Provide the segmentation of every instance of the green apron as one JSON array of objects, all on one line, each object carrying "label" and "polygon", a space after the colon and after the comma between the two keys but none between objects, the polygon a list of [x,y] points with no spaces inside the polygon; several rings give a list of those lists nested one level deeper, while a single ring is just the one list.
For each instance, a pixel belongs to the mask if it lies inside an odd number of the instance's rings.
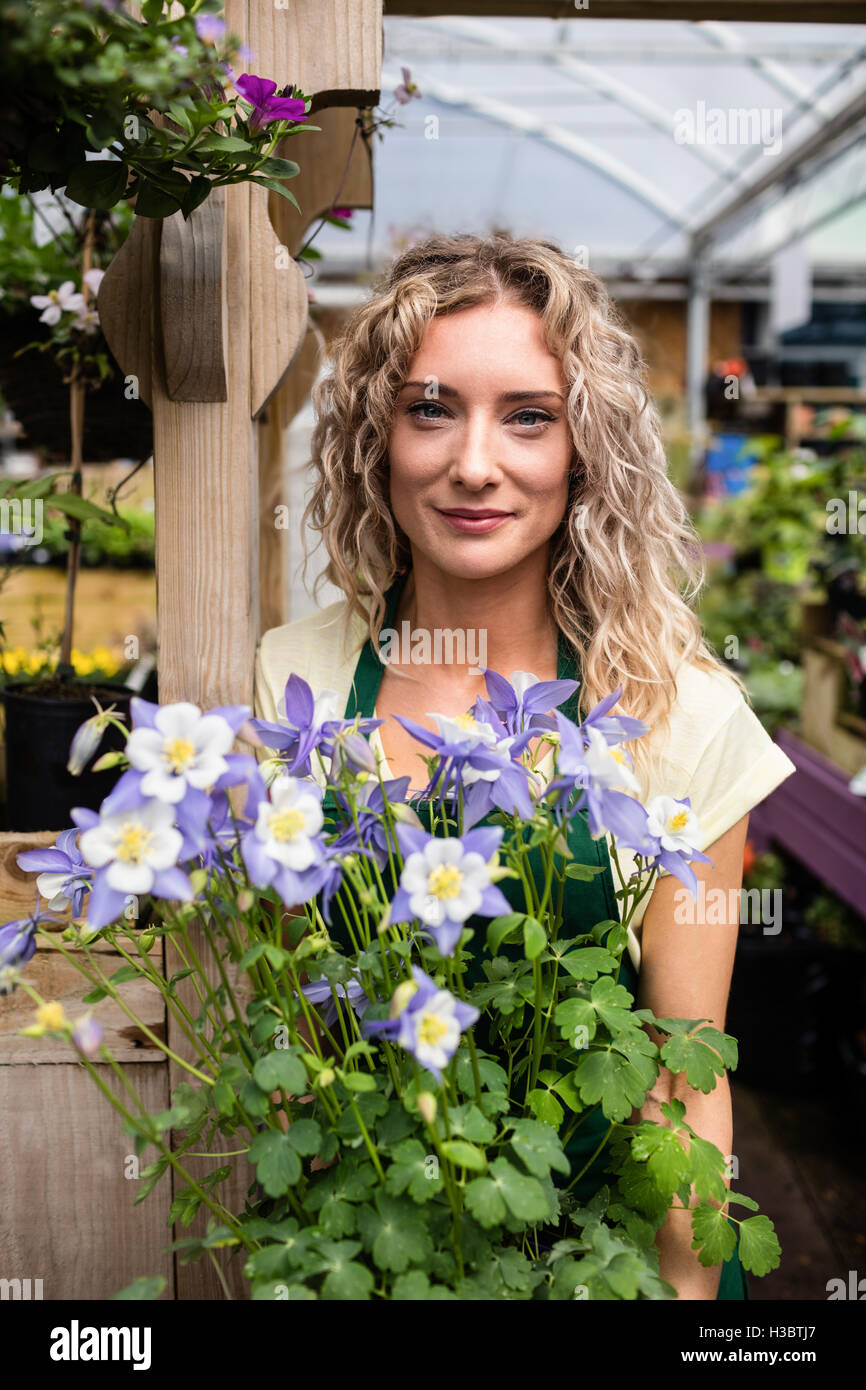
[{"label": "green apron", "polygon": [[[562,939],[588,932],[599,920],[621,920],[606,838],[592,839],[585,809],[570,818],[567,838],[575,862],[601,866],[603,870],[590,883],[567,877],[564,890],[563,921],[573,928]],[[358,660],[343,717],[372,717],[384,668],[367,638]],[[599,1108],[587,1117],[565,1145],[574,1172],[581,1170],[608,1130],[609,1124]],[[717,1299],[737,1300],[749,1298],[747,1277],[735,1252],[723,1265]],[[481,967],[485,952],[487,919],[474,915],[465,924],[475,932],[469,950],[475,953],[464,978],[467,987],[487,980]],[[605,1181],[606,1149],[602,1150],[583,1176],[570,1190],[583,1202],[588,1202]],[[558,679],[578,679],[574,657],[560,631],[558,645]],[[393,629],[400,597],[406,576],[398,576],[386,594],[386,611],[382,626]],[[351,951],[351,941],[339,905],[339,896],[332,900],[331,936]],[[637,974],[626,950],[621,959],[619,982],[635,997],[637,990]],[[498,884],[514,910],[526,910],[520,883],[505,878]],[[483,1014],[475,1026],[475,1036],[482,1049],[496,1053],[487,1031],[488,1018]],[[416,799],[412,802],[427,830],[431,830],[433,803]],[[560,708],[567,717],[578,723],[577,690]],[[536,846],[530,852],[529,861],[538,881],[543,881],[540,853]],[[505,943],[499,953],[516,960],[523,959],[523,946]],[[337,808],[330,790],[322,803],[327,814]],[[389,892],[394,890],[387,865],[382,875]],[[490,824],[488,815],[476,825]],[[559,1231],[550,1229],[551,1240]],[[548,1249],[551,1241],[540,1241]]]}]

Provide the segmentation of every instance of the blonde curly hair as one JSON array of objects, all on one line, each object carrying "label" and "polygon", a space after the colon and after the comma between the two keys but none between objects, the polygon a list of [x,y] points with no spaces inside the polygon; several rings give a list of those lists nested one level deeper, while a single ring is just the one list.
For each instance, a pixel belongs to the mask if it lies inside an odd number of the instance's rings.
[{"label": "blonde curly hair", "polygon": [[[353,613],[365,620],[375,651],[385,611],[385,590],[412,565],[408,539],[395,522],[388,499],[388,446],[396,398],[433,317],[504,299],[533,309],[542,319],[546,346],[560,359],[568,389],[566,411],[574,446],[566,512],[551,541],[547,589],[551,615],[569,643],[582,678],[578,701],[582,715],[620,684],[624,694],[615,710],[644,720],[654,732],[666,726],[674,698],[676,668],[683,660],[726,675],[743,691],[743,682],[710,651],[691,605],[706,579],[700,543],[681,496],[669,479],[657,412],[648,397],[642,354],[598,276],[575,262],[552,242],[497,231],[489,235],[433,234],[402,252],[373,288],[372,296],[351,314],[331,349],[331,369],[312,389],[316,418],[311,447],[317,478],[303,520],[320,533],[330,558],[314,589],[327,579],[346,594],[344,642]],[[657,758],[658,739],[645,737],[627,745],[642,780]]]}]

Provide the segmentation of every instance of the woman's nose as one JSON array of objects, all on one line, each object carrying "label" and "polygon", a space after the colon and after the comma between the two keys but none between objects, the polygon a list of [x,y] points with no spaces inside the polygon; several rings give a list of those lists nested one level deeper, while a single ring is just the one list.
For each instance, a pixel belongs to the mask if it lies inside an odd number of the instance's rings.
[{"label": "woman's nose", "polygon": [[501,472],[493,423],[479,414],[468,419],[455,445],[451,469],[451,479],[473,487],[480,487],[488,482],[497,480]]}]

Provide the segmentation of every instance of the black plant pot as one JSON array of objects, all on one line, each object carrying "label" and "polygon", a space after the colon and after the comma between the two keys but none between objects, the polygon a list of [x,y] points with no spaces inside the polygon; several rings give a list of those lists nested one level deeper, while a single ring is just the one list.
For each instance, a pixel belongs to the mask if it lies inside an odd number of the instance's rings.
[{"label": "black plant pot", "polygon": [[123,686],[105,683],[83,687],[89,698],[51,698],[7,685],[0,693],[5,710],[7,802],[7,829],[13,831],[64,830],[72,826],[71,809],[77,805],[97,810],[116,783],[123,770],[119,768],[93,773],[91,764],[107,751],[123,749],[126,741],[120,731],[109,724],[97,750],[82,773],[75,777],[66,770],[72,740],[78,727],[96,711],[88,692],[95,694],[103,708],[113,702],[117,715],[124,715],[129,728],[129,706],[132,692]]}]

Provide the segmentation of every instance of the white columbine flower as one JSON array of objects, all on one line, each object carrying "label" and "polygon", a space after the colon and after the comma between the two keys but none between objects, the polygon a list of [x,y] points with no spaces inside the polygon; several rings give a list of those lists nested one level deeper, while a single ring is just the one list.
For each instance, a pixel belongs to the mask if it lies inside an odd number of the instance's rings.
[{"label": "white columbine flower", "polygon": [[691,808],[669,796],[662,793],[647,803],[647,830],[651,835],[659,837],[663,848],[672,851],[685,852],[696,848],[700,833],[699,819]]},{"label": "white columbine flower", "polygon": [[295,872],[302,872],[318,860],[320,854],[312,839],[321,829],[324,823],[321,799],[321,789],[315,783],[283,773],[272,782],[270,789],[270,801],[264,800],[260,803],[254,833],[263,844],[266,853],[277,862]]},{"label": "white columbine flower", "polygon": [[145,773],[141,786],[142,794],[173,804],[182,801],[189,787],[204,790],[212,786],[229,766],[223,755],[231,749],[235,736],[228,722],[219,715],[204,715],[196,705],[187,701],[161,707],[154,717],[155,727],[139,727],[132,730],[125,746],[132,768]]},{"label": "white columbine flower", "polygon": [[439,990],[418,1010],[405,1014],[398,1040],[401,1046],[409,1046],[418,1063],[438,1073],[448,1064],[459,1045],[461,1030],[455,1011],[457,1000],[448,991]]},{"label": "white columbine flower", "polygon": [[[513,740],[509,739],[499,743],[494,729],[488,724],[478,720],[469,712],[455,716],[449,716],[428,712],[429,717],[436,721],[440,737],[449,742],[463,742],[470,741],[479,747],[491,747],[508,755],[507,750]],[[478,781],[495,781],[499,776],[499,769],[478,769],[465,762],[461,770],[461,781],[464,787],[471,785]]]},{"label": "white columbine flower", "polygon": [[609,745],[604,735],[599,730],[589,726],[585,731],[590,741],[583,755],[588,772],[595,786],[601,788],[616,788],[623,787],[633,791],[640,791],[640,786],[630,768],[630,760],[624,750],[617,745]]},{"label": "white columbine flower", "polygon": [[157,800],[150,800],[142,806],[126,811],[101,816],[99,824],[80,832],[79,843],[81,853],[88,863],[98,868],[108,865],[106,880],[109,887],[121,893],[141,895],[150,892],[156,873],[175,866],[184,839],[173,823],[173,808]]},{"label": "white columbine flower", "polygon": [[438,927],[445,922],[462,923],[479,910],[484,892],[490,883],[489,865],[477,851],[466,852],[460,839],[456,837],[442,838],[436,837],[429,841],[422,852],[414,851],[406,859],[401,878],[401,886],[408,894],[412,914],[427,926]]}]

